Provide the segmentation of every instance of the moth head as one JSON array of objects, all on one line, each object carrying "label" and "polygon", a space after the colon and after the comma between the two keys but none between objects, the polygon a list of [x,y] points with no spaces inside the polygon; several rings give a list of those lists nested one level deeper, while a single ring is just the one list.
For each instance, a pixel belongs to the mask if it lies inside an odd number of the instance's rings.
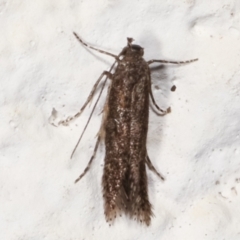
[{"label": "moth head", "polygon": [[129,57],[127,56],[132,57],[138,57],[136,56],[142,57],[144,53],[144,49],[141,46],[133,44],[131,43],[135,40],[132,38],[127,38],[127,42],[128,42],[127,46],[122,50],[121,55],[124,56]]}]

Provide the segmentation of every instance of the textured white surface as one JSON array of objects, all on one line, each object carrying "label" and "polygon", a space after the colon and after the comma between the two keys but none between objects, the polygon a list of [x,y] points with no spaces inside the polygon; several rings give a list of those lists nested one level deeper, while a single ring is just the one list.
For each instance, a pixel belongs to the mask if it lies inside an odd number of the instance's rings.
[{"label": "textured white surface", "polygon": [[[240,117],[239,97],[240,89],[240,0],[200,0],[170,1],[156,0],[146,1],[140,0],[62,1],[28,0],[24,1],[0,1],[0,77],[1,81],[0,98],[0,240],[65,239],[119,239],[204,240],[240,240],[240,157],[239,153]],[[185,60],[199,57],[198,62],[182,66],[168,65],[153,73],[154,96],[161,107],[172,106],[172,113],[162,118],[150,113],[150,121],[148,143],[149,154],[153,163],[166,177],[166,182],[161,182],[153,173],[148,171],[149,181],[149,195],[154,208],[155,217],[150,227],[142,226],[124,217],[117,220],[113,226],[109,227],[104,218],[101,190],[102,167],[104,152],[103,145],[99,150],[91,169],[85,177],[75,186],[74,181],[85,167],[92,153],[101,119],[98,115],[104,103],[104,96],[100,101],[87,131],[73,159],[69,159],[70,154],[89,115],[91,108],[87,108],[80,118],[68,127],[54,127],[48,123],[52,108],[56,109],[61,117],[72,115],[80,108],[101,72],[108,69],[113,60],[109,57],[87,50],[77,42],[72,33],[74,30],[87,42],[116,54],[126,45],[126,37],[133,37],[137,43],[145,48],[145,59],[154,59]],[[169,89],[173,82],[177,87],[176,92],[171,93]]]}]

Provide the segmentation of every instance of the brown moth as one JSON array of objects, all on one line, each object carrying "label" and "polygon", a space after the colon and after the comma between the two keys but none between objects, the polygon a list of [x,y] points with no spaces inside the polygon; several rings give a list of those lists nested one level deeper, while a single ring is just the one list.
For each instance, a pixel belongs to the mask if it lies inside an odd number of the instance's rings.
[{"label": "brown moth", "polygon": [[[111,82],[108,90],[108,94],[103,113],[103,118],[101,128],[98,134],[94,152],[84,172],[74,182],[78,182],[88,171],[96,153],[100,140],[105,140],[105,151],[104,170],[102,180],[104,207],[105,215],[107,222],[112,222],[119,215],[123,213],[149,226],[153,215],[152,207],[148,195],[148,185],[146,171],[146,165],[164,181],[164,178],[155,168],[152,164],[147,153],[146,145],[148,128],[149,108],[149,103],[150,99],[158,111],[163,115],[170,112],[170,108],[163,110],[156,104],[151,88],[151,78],[149,65],[153,63],[164,63],[183,64],[192,62],[198,60],[178,61],[155,60],[145,61],[143,57],[144,51],[141,46],[132,44],[133,38],[127,38],[127,44],[118,56],[95,48],[82,41],[76,33],[73,34],[84,46],[115,58],[115,62],[110,69],[110,71],[104,71],[95,84],[86,102],[76,115],[58,123],[66,125],[72,120],[79,117],[96,92],[97,87],[102,78],[106,76],[98,97],[87,123],[71,156],[73,155],[79,143],[88,124],[108,78]],[[117,62],[115,72],[111,72]],[[175,91],[175,85],[171,89]]]}]

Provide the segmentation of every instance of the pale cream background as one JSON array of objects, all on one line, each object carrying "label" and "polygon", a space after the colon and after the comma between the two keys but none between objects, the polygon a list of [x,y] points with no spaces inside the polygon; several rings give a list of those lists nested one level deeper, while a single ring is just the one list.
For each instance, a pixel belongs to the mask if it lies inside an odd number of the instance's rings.
[{"label": "pale cream background", "polygon": [[[0,1],[0,192],[0,240],[108,239],[121,240],[127,239],[196,240],[240,240],[240,155],[239,151],[240,117],[240,31],[240,0],[187,0],[183,1],[143,0],[101,0],[67,1],[28,0],[24,1]],[[150,227],[142,226],[124,217],[116,221],[113,227],[109,227],[104,218],[101,190],[101,182],[104,146],[100,148],[91,169],[82,181],[75,185],[74,181],[84,169],[92,153],[101,120],[100,113],[104,103],[104,95],[99,103],[88,129],[74,156],[70,161],[70,154],[88,118],[91,108],[87,108],[80,118],[68,127],[54,127],[48,122],[53,108],[57,110],[59,118],[66,117],[75,113],[84,102],[93,85],[103,70],[107,70],[113,61],[110,57],[88,51],[75,40],[72,31],[77,32],[82,38],[93,45],[117,54],[126,45],[126,37],[133,37],[137,43],[144,47],[146,59],[186,60],[198,57],[198,62],[182,66],[167,65],[163,68],[155,71],[152,78],[155,98],[161,107],[172,106],[172,113],[162,118],[151,112],[148,142],[149,156],[156,167],[167,179],[163,183],[149,170],[149,195],[154,208],[155,216]],[[173,83],[178,87],[174,94],[169,90]]]}]

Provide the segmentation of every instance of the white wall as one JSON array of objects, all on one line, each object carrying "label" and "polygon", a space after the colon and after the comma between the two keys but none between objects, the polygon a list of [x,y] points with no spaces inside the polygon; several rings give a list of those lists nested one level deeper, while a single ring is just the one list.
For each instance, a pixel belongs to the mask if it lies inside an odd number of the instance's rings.
[{"label": "white wall", "polygon": [[[239,226],[240,222],[240,158],[239,154],[240,114],[239,100],[240,88],[240,46],[239,42],[240,20],[240,2],[236,0],[187,0],[183,1],[143,0],[102,0],[62,1],[26,0],[24,1],[1,1],[0,6],[0,150],[0,239],[4,240],[107,239],[121,240],[125,239],[198,240],[234,240],[240,238]],[[93,85],[103,70],[107,70],[113,61],[110,57],[86,50],[72,35],[74,30],[88,43],[116,54],[126,45],[126,37],[133,37],[137,43],[144,47],[146,59],[186,60],[198,57],[200,61],[186,65],[168,65],[154,72],[152,78],[155,98],[161,107],[171,106],[172,113],[162,118],[151,112],[148,140],[148,150],[152,161],[156,167],[167,179],[162,183],[153,173],[148,171],[149,181],[149,196],[154,208],[155,216],[150,227],[145,227],[125,217],[116,220],[114,226],[109,227],[104,218],[101,182],[104,149],[102,145],[88,174],[75,186],[74,181],[84,169],[92,153],[101,119],[100,113],[104,103],[104,95],[99,103],[88,129],[73,158],[70,160],[70,155],[88,118],[91,108],[87,108],[80,118],[69,126],[53,127],[50,123],[52,109],[56,108],[59,120],[77,112],[87,97]],[[173,83],[178,87],[174,94],[169,90]]]}]

